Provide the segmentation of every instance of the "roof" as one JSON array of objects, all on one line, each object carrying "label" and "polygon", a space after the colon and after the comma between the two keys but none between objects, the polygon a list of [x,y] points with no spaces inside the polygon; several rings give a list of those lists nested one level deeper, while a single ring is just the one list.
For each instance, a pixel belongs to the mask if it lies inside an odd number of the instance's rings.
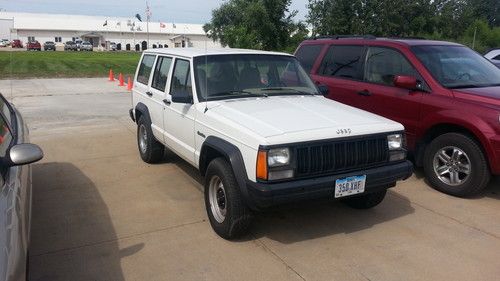
[{"label": "roof", "polygon": [[163,48],[161,49],[150,49],[143,52],[153,54],[165,54],[169,55],[180,56],[190,58],[201,56],[210,55],[217,55],[240,54],[253,54],[266,55],[270,55],[293,56],[286,53],[265,51],[257,50],[241,49],[223,48],[203,49],[205,48]]},{"label": "roof", "polygon": [[406,38],[408,39],[402,38],[396,38],[374,37],[372,38],[368,36],[366,37],[355,36],[353,37],[346,37],[338,38],[332,37],[334,38],[323,37],[319,39],[311,39],[304,41],[311,44],[320,42],[325,42],[330,43],[337,42],[350,43],[355,42],[359,43],[360,42],[364,43],[369,42],[389,42],[411,46],[435,45],[450,46],[463,46],[457,43],[445,41],[441,41],[420,39]]},{"label": "roof", "polygon": [[[78,31],[87,32],[91,31],[102,32],[113,32],[134,33],[133,26],[136,33],[147,33],[147,23],[138,21],[135,17],[109,17],[97,16],[75,15],[54,14],[28,13],[0,12],[0,20],[13,20],[13,28],[20,30],[47,30],[70,31]],[[172,34],[199,35],[206,35],[202,24],[166,23],[168,22],[149,22],[149,33]],[[108,24],[103,26],[106,22]]]}]

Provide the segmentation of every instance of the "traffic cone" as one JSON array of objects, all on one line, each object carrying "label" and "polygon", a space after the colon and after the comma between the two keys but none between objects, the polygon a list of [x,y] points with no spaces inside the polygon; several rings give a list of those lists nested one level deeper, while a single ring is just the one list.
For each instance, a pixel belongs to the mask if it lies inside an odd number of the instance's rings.
[{"label": "traffic cone", "polygon": [[115,81],[114,76],[112,69],[110,69],[109,74],[109,80],[110,82],[114,82]]},{"label": "traffic cone", "polygon": [[124,83],[124,79],[122,73],[120,73],[119,76],[119,86],[125,86]]},{"label": "traffic cone", "polygon": [[127,89],[128,91],[132,91],[133,85],[132,81],[130,76],[129,75],[127,85]]}]

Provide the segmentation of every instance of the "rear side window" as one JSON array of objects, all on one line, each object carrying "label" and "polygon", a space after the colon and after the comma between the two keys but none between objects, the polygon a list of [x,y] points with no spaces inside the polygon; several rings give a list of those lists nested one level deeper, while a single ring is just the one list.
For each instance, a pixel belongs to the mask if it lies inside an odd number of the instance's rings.
[{"label": "rear side window", "polygon": [[181,95],[192,96],[192,90],[190,70],[190,65],[189,61],[185,60],[176,59],[171,85],[171,93],[176,93],[174,94]]},{"label": "rear side window", "polygon": [[365,80],[369,82],[380,84],[384,84],[389,86],[393,86],[393,80],[396,75],[410,76],[420,78],[417,72],[404,56],[396,50],[380,47],[370,47],[367,52],[365,71]]},{"label": "rear side window", "polygon": [[10,144],[13,138],[11,133],[9,129],[8,123],[6,121],[3,116],[0,116],[0,157],[5,157],[10,146]]},{"label": "rear side window", "polygon": [[319,73],[324,76],[331,76],[340,78],[344,78],[356,80],[362,80],[363,76],[364,46],[331,46],[329,49],[322,62]]},{"label": "rear side window", "polygon": [[304,45],[299,48],[295,55],[301,64],[308,74],[312,72],[311,71],[318,56],[321,51],[323,46],[321,45]]},{"label": "rear side window", "polygon": [[495,56],[497,57],[491,58],[494,60],[500,60],[500,55]]},{"label": "rear side window", "polygon": [[152,86],[153,88],[163,92],[165,91],[166,85],[172,61],[172,58],[164,57],[159,56],[156,66],[155,72],[153,78]]},{"label": "rear side window", "polygon": [[140,65],[138,74],[137,79],[137,81],[143,84],[147,85],[149,81],[150,76],[155,59],[155,55],[144,55],[144,56]]}]

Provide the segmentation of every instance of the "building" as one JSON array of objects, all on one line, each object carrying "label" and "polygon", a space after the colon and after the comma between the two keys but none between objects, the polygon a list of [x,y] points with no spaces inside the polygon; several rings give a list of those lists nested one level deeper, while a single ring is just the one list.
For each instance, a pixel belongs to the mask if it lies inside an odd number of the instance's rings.
[{"label": "building", "polygon": [[210,48],[221,47],[219,43],[207,37],[201,24],[190,24],[155,22],[142,22],[135,18],[122,18],[95,16],[48,14],[26,13],[0,12],[0,39],[19,39],[23,42],[34,40],[41,42],[54,41],[58,46],[63,46],[64,42],[80,40],[91,42],[97,48],[109,48],[111,42],[116,43],[118,48],[124,50],[146,49],[149,41],[149,48],[164,47],[185,47]]}]

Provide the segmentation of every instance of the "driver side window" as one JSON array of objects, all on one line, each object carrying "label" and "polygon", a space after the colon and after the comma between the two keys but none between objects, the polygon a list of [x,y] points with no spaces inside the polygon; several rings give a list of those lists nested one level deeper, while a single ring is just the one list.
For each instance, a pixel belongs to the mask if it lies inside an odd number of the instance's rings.
[{"label": "driver side window", "polygon": [[404,56],[400,53],[398,51],[387,48],[377,47],[369,47],[367,53],[364,79],[368,82],[390,86],[394,86],[393,80],[395,76],[400,75],[416,77],[417,79],[422,80],[421,79],[417,72]]}]

